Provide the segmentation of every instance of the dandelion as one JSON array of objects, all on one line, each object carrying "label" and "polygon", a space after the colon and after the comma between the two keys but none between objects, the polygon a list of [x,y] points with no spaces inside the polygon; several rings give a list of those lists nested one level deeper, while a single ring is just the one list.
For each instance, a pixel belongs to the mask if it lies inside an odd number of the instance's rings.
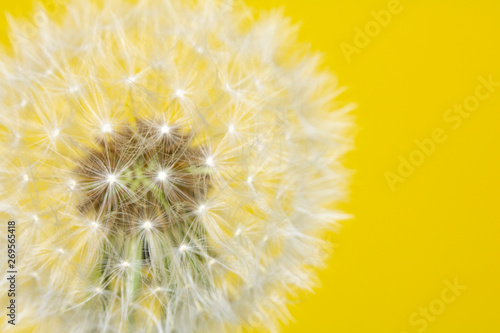
[{"label": "dandelion", "polygon": [[71,0],[59,20],[39,8],[38,17],[47,17],[27,34],[25,23],[12,20],[12,54],[2,55],[0,93],[1,112],[0,213],[19,221],[19,309],[17,326],[8,328],[3,320],[0,331],[63,332],[232,332],[248,326],[275,331],[288,317],[286,307],[296,290],[313,288],[314,269],[323,265],[324,234],[346,216],[337,212],[336,203],[344,197],[347,175],[339,160],[350,147],[348,113],[352,107],[333,100],[341,91],[332,75],[320,69],[320,58],[296,40],[296,27],[278,11],[255,17],[249,8],[226,1],[140,0],[134,4],[113,0],[106,0],[101,7],[84,0]]}]

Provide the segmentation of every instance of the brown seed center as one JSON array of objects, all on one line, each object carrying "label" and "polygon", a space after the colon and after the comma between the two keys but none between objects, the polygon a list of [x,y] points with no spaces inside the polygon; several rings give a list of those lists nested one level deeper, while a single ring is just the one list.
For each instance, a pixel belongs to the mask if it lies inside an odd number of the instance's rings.
[{"label": "brown seed center", "polygon": [[105,139],[98,140],[96,148],[90,150],[78,164],[77,173],[80,177],[79,183],[83,194],[79,208],[84,213],[94,210],[98,215],[109,217],[108,227],[129,226],[139,217],[156,219],[164,228],[176,223],[184,223],[190,220],[194,211],[206,198],[210,178],[207,167],[203,161],[203,147],[193,145],[192,134],[182,132],[181,127],[174,124],[168,125],[155,121],[137,121],[136,126],[128,125]]}]

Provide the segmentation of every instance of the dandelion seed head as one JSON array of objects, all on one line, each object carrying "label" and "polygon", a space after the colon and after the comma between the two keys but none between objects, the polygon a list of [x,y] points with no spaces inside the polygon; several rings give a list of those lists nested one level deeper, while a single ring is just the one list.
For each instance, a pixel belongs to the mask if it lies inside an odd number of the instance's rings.
[{"label": "dandelion seed head", "polygon": [[34,31],[13,27],[13,52],[2,57],[4,103],[0,111],[8,135],[0,135],[2,156],[1,199],[12,203],[12,216],[23,216],[30,228],[22,228],[23,247],[19,248],[20,271],[39,273],[37,281],[18,281],[23,314],[35,332],[173,332],[221,332],[244,331],[252,313],[258,313],[264,329],[274,331],[289,301],[285,298],[271,299],[272,295],[287,295],[313,288],[313,274],[290,282],[283,272],[297,273],[300,267],[322,267],[315,250],[327,243],[321,236],[345,216],[332,209],[344,192],[346,171],[341,167],[341,156],[350,149],[348,107],[338,111],[336,77],[323,70],[318,57],[296,39],[294,26],[279,13],[255,16],[243,3],[221,5],[220,1],[141,0],[136,4],[105,0],[103,6],[94,6],[90,0],[65,0],[60,18],[47,15]]}]

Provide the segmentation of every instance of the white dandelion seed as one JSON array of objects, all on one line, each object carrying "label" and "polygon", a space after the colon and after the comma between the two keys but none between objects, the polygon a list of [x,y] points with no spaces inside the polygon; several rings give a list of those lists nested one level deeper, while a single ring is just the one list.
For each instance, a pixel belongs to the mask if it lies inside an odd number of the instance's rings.
[{"label": "white dandelion seed", "polygon": [[117,182],[117,176],[114,174],[109,174],[106,179],[108,183],[112,185],[113,184]]},{"label": "white dandelion seed", "polygon": [[68,182],[68,187],[71,189],[69,190],[74,190],[77,184],[75,180],[71,179],[69,179]]},{"label": "white dandelion seed", "polygon": [[111,124],[109,123],[104,123],[101,128],[102,133],[111,133],[113,129]]},{"label": "white dandelion seed", "polygon": [[200,214],[201,214],[207,211],[206,205],[203,204],[199,206],[198,211]]},{"label": "white dandelion seed", "polygon": [[58,137],[60,133],[60,130],[58,129],[54,129],[52,132],[51,136],[53,137],[51,138],[55,138],[54,139]]},{"label": "white dandelion seed", "polygon": [[72,86],[71,85],[68,89],[68,91],[72,94],[73,94],[77,93],[80,89],[80,87],[76,85]]},{"label": "white dandelion seed", "polygon": [[184,98],[186,93],[185,92],[185,91],[181,89],[177,89],[175,92],[175,96],[180,99],[183,99]]},{"label": "white dandelion seed", "polygon": [[159,171],[157,175],[157,179],[160,181],[166,181],[168,177],[168,173],[165,171]]},{"label": "white dandelion seed", "polygon": [[210,167],[213,167],[214,165],[214,158],[211,156],[210,156],[206,158],[206,165]]},{"label": "white dandelion seed", "polygon": [[164,135],[165,135],[169,134],[171,129],[170,128],[169,126],[165,124],[166,125],[162,125],[160,129],[160,133]]},{"label": "white dandelion seed", "polygon": [[136,76],[130,76],[126,78],[125,81],[126,83],[131,85],[135,83],[136,83],[137,79]]}]

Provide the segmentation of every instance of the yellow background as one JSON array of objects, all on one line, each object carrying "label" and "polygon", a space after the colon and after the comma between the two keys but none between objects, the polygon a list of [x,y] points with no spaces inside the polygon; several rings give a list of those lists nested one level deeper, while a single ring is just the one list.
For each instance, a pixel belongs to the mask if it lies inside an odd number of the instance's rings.
[{"label": "yellow background", "polygon": [[[320,273],[322,287],[290,310],[296,320],[284,328],[284,332],[392,333],[417,332],[424,326],[412,325],[408,319],[421,308],[438,304],[447,282],[455,280],[468,287],[420,332],[439,333],[500,333],[500,87],[455,130],[442,118],[449,108],[475,93],[479,75],[500,82],[500,2],[496,0],[401,0],[402,12],[392,16],[391,22],[370,38],[370,44],[347,61],[340,47],[342,42],[354,45],[355,27],[362,29],[374,19],[370,12],[387,9],[389,1],[371,0],[248,0],[251,6],[265,9],[283,5],[286,14],[296,22],[302,22],[301,40],[312,42],[312,48],[325,53],[326,65],[336,72],[341,84],[350,88],[340,99],[358,102],[356,149],[348,157],[346,163],[355,170],[350,201],[343,207],[356,217],[346,223],[339,234],[331,236],[336,249],[327,269]],[[443,129],[447,137],[414,173],[392,191],[385,178],[385,172],[397,172],[400,155],[407,159],[418,147],[414,141],[430,138],[435,127]],[[18,15],[28,15],[33,2],[25,0],[1,0],[0,10]],[[2,41],[6,42],[6,21],[1,18]]]}]

